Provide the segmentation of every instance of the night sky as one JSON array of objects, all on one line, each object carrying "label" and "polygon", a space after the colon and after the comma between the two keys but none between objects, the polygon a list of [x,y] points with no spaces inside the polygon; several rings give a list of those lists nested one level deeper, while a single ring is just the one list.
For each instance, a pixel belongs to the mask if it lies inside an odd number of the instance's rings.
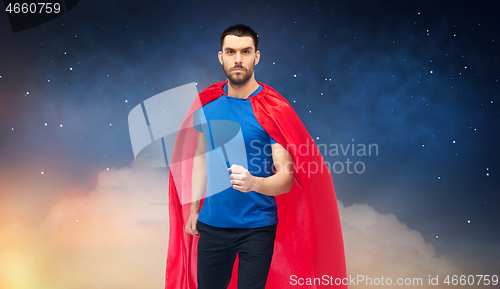
[{"label": "night sky", "polygon": [[[489,1],[186,1],[101,1],[81,0],[75,8],[59,18],[30,29],[13,33],[6,12],[0,13],[0,265],[0,288],[77,288],[75,279],[84,282],[81,288],[111,288],[117,284],[130,289],[146,277],[128,275],[123,285],[98,276],[95,283],[86,283],[85,270],[110,261],[103,257],[90,258],[81,252],[102,256],[106,248],[119,247],[130,253],[129,268],[151,263],[157,278],[149,288],[161,288],[168,234],[167,193],[161,189],[148,191],[148,183],[134,191],[134,176],[140,182],[150,177],[166,187],[166,170],[142,168],[135,163],[129,135],[127,117],[132,108],[158,93],[195,81],[199,90],[226,78],[217,56],[220,35],[227,26],[240,23],[250,25],[259,35],[260,62],[255,68],[255,79],[273,87],[290,102],[316,142],[329,148],[324,156],[330,165],[344,228],[351,228],[355,222],[347,217],[357,209],[385,220],[395,220],[394,235],[420,235],[424,249],[436,254],[431,257],[454,265],[461,274],[500,274],[500,154],[498,143],[500,139],[500,27],[498,17],[499,5]],[[138,231],[126,231],[112,215],[127,216],[132,205],[119,202],[128,191],[142,206],[129,221]],[[350,253],[358,250],[344,229],[348,270],[355,275],[364,268],[349,265]],[[78,242],[90,236],[123,234],[105,241]],[[131,243],[157,248],[149,253],[153,261],[138,258],[146,252]],[[66,266],[78,268],[78,274],[59,277],[60,269]],[[372,144],[371,155],[357,155],[358,147]],[[91,215],[84,234],[74,228]],[[130,242],[123,242],[124,236],[134,236]],[[73,218],[80,207],[81,218]],[[19,281],[29,275],[31,281]],[[352,162],[348,173],[346,162]],[[93,204],[100,208],[96,215]]]}]

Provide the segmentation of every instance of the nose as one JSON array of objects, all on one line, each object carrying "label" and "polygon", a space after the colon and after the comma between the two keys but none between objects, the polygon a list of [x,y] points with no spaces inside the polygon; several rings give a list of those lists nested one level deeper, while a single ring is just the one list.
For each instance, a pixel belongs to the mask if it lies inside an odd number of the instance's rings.
[{"label": "nose", "polygon": [[242,61],[242,57],[240,52],[237,52],[236,54],[235,61],[236,63],[240,63],[240,65]]}]

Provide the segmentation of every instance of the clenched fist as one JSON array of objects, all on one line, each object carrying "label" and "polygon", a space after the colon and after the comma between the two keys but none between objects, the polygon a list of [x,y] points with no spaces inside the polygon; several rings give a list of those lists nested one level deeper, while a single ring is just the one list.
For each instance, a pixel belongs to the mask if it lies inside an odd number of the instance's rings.
[{"label": "clenched fist", "polygon": [[227,170],[231,172],[230,179],[231,177],[231,183],[233,184],[233,188],[242,192],[257,191],[258,187],[258,183],[259,183],[261,178],[252,176],[248,170],[241,166],[234,164]]}]

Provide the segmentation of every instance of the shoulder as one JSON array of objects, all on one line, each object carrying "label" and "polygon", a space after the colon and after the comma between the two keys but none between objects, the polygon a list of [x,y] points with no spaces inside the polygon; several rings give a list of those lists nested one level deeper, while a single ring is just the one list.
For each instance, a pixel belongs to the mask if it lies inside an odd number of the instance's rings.
[{"label": "shoulder", "polygon": [[223,86],[223,82],[217,82],[205,88],[200,92],[199,93],[200,97],[202,95],[207,95],[215,93],[220,89],[218,88]]},{"label": "shoulder", "polygon": [[202,105],[204,105],[214,100],[219,97],[223,94],[223,87],[226,82],[219,82],[213,84],[209,86],[204,89],[198,94]]},{"label": "shoulder", "polygon": [[264,101],[267,105],[269,105],[273,107],[275,106],[286,107],[292,109],[293,109],[289,102],[282,95],[269,85],[260,82],[258,83],[262,86],[261,97],[260,95],[260,100]]}]

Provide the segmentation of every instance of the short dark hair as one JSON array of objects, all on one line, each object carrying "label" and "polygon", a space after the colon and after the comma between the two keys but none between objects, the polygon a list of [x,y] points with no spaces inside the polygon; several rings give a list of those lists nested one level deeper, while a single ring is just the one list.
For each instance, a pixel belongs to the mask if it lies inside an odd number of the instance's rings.
[{"label": "short dark hair", "polygon": [[229,27],[225,29],[221,36],[220,40],[221,44],[221,48],[223,47],[223,43],[224,39],[227,35],[234,35],[240,37],[247,36],[252,37],[253,41],[254,41],[255,49],[257,52],[258,42],[258,36],[256,32],[251,28],[248,26],[242,24],[238,24]]}]

